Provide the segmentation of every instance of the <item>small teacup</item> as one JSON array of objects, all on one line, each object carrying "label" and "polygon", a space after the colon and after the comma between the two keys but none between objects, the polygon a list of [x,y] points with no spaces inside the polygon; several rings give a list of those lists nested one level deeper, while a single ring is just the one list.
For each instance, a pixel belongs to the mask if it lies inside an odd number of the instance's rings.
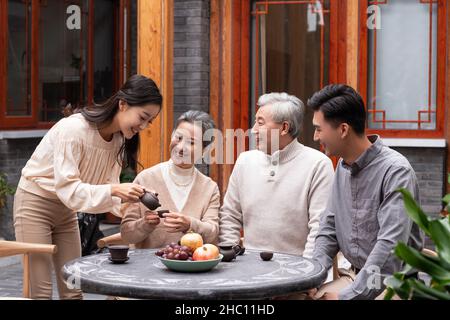
[{"label": "small teacup", "polygon": [[110,245],[112,246],[108,246],[109,252],[110,252],[111,260],[122,261],[127,259],[128,255],[129,246],[123,245]]}]

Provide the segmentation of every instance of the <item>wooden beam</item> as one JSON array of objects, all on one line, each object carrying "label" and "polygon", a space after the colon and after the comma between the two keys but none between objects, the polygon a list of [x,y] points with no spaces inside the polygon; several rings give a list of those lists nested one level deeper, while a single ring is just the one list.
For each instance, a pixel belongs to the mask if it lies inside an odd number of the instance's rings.
[{"label": "wooden beam", "polygon": [[172,81],[173,59],[173,0],[138,0],[138,73],[152,78],[156,83],[160,89],[163,96],[163,107],[160,114],[150,127],[140,133],[141,140],[139,152],[139,161],[145,169],[168,159],[169,155],[169,144],[171,133],[173,126],[173,85]]}]

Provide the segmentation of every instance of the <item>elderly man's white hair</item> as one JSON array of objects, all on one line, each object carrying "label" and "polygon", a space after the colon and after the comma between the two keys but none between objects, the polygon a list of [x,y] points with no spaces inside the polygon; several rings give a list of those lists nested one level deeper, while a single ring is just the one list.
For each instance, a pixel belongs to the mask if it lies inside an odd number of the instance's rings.
[{"label": "elderly man's white hair", "polygon": [[263,107],[269,105],[271,105],[272,120],[277,123],[288,122],[289,124],[289,134],[294,138],[298,138],[300,134],[304,116],[305,111],[305,107],[302,101],[298,98],[292,95],[285,93],[270,93],[264,95],[260,97],[257,103],[259,107]]}]

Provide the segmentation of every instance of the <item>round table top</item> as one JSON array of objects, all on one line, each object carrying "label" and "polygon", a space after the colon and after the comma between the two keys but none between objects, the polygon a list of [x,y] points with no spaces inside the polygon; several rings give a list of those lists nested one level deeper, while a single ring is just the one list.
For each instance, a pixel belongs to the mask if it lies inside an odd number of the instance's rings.
[{"label": "round table top", "polygon": [[258,299],[274,297],[302,291],[317,287],[327,278],[327,272],[318,262],[298,256],[286,254],[275,253],[271,261],[263,261],[259,255],[260,251],[247,249],[244,255],[238,257],[231,262],[221,262],[213,269],[207,272],[195,273],[182,273],[169,270],[163,265],[155,254],[156,250],[150,249],[129,251],[129,261],[124,264],[114,264],[109,261],[107,253],[83,257],[67,263],[63,268],[63,274],[68,284],[77,285],[84,292],[144,299]]}]

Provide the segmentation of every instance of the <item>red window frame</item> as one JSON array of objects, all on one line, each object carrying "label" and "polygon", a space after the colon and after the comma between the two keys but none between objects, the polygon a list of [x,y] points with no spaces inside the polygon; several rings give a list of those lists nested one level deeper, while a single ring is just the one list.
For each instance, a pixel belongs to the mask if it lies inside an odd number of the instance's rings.
[{"label": "red window frame", "polygon": [[[368,109],[370,107],[367,103],[368,99],[368,60],[368,29],[366,23],[368,17],[367,12],[368,6],[373,5],[387,5],[389,0],[366,0],[360,2],[360,6],[359,55],[358,89],[364,100],[369,113],[382,113],[382,120],[376,121],[383,124],[390,123],[399,123],[403,122],[414,123],[428,123],[432,120],[421,120],[421,114],[426,112],[429,116],[432,113],[436,113],[436,129],[432,130],[380,129],[367,129],[368,134],[379,134],[384,137],[401,138],[444,138],[446,103],[446,70],[447,48],[446,28],[447,24],[447,0],[416,0],[425,5],[429,4],[431,13],[431,4],[438,4],[437,31],[437,75],[436,110],[431,110],[431,102],[426,111],[418,111],[418,120],[403,120],[387,119],[384,110]],[[431,67],[429,73],[430,74],[428,86],[431,90]],[[432,53],[432,48],[430,42],[430,53]],[[432,26],[429,31],[432,32]]]},{"label": "red window frame", "polygon": [[[8,0],[0,0],[0,130],[35,129],[46,129],[52,127],[55,122],[40,122],[38,118],[39,105],[39,33],[40,1],[36,1],[26,0],[31,2],[31,28],[32,32],[31,39],[31,71],[29,75],[31,83],[31,116],[6,116],[8,80],[7,55],[8,51],[8,40],[6,31],[8,27]],[[131,0],[119,0],[114,11],[114,16],[120,15],[118,21],[114,46],[114,66],[119,71],[114,73],[115,77],[113,81],[116,91],[130,74],[130,45],[127,46],[127,60],[124,59],[124,33],[127,32],[127,39],[130,39],[131,30],[129,22],[125,31],[124,13],[126,9],[129,14],[131,11]],[[86,79],[87,83],[86,103],[92,103],[94,95],[94,17],[95,11],[94,0],[88,0],[89,11],[87,24],[88,28],[87,36],[88,38],[88,46],[85,50],[87,59],[86,63],[87,75]],[[124,73],[124,65],[128,66],[126,76]]]}]

